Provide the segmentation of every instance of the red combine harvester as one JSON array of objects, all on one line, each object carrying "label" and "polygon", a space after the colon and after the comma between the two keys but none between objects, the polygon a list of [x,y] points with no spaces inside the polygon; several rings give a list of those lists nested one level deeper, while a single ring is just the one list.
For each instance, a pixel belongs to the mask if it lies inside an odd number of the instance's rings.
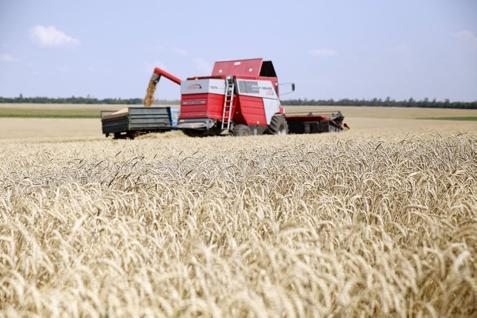
[{"label": "red combine harvester", "polygon": [[242,135],[261,134],[267,131],[274,134],[287,134],[287,122],[283,115],[284,109],[280,106],[278,79],[271,61],[264,61],[260,59],[245,60],[227,61],[216,62],[211,76],[189,78],[181,84],[181,107],[178,128],[188,135],[209,135],[226,134],[230,132],[234,135]]},{"label": "red combine harvester", "polygon": [[[159,68],[155,68],[149,83],[144,103],[145,107],[150,107],[153,103],[156,86],[162,76],[181,86],[181,98],[180,111],[177,125],[170,123],[165,125],[163,121],[154,128],[154,115],[147,115],[144,108],[133,107],[129,108],[129,121],[123,117],[122,129],[126,131],[118,132],[106,129],[105,123],[112,127],[119,121],[116,114],[106,114],[103,118],[103,133],[108,134],[113,132],[115,137],[122,136],[134,136],[136,132],[131,130],[147,124],[141,131],[161,131],[175,129],[182,130],[187,136],[204,136],[232,134],[236,136],[255,135],[266,133],[278,135],[290,133],[301,134],[340,131],[347,127],[343,122],[344,116],[338,111],[326,113],[302,112],[286,112],[280,102],[280,95],[278,78],[272,62],[258,58],[216,62],[210,76],[190,77],[183,81],[177,77]],[[157,107],[151,107],[151,113],[157,112],[161,109]],[[171,118],[171,109],[168,109],[169,118]],[[163,112],[163,119],[168,115]],[[296,88],[291,84],[292,91]],[[134,125],[129,124],[134,120]]]}]

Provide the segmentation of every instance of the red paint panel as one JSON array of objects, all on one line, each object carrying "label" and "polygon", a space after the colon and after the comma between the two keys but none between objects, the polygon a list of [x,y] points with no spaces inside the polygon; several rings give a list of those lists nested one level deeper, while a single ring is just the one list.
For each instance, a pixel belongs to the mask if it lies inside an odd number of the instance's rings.
[{"label": "red paint panel", "polygon": [[224,96],[225,95],[210,94],[206,94],[208,95],[208,99],[207,110],[208,118],[214,119],[221,120],[223,112]]},{"label": "red paint panel", "polygon": [[258,77],[260,74],[263,59],[259,58],[254,59],[237,60],[227,61],[219,61],[215,62],[214,67],[212,72],[212,76],[227,76],[231,75],[238,76],[245,76]]},{"label": "red paint panel", "polygon": [[188,119],[209,118],[214,119],[221,120],[222,116],[222,112],[224,100],[224,95],[212,94],[188,94],[186,95],[182,95],[180,112],[179,119]]},{"label": "red paint panel", "polygon": [[[264,108],[263,99],[258,97],[242,96],[238,96],[239,104],[235,111],[236,115],[236,123],[250,125],[267,126],[265,112]],[[241,114],[237,114],[238,111]]]}]

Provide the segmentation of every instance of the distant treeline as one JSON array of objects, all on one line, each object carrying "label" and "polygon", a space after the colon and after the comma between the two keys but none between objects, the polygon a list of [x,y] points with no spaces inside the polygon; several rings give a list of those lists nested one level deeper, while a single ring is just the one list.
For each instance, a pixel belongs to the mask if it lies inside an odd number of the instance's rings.
[{"label": "distant treeline", "polygon": [[[469,102],[451,101],[447,99],[442,101],[434,99],[430,100],[426,98],[422,100],[415,100],[411,98],[407,100],[394,100],[390,98],[383,99],[377,98],[372,99],[340,99],[336,100],[332,99],[323,100],[307,99],[294,99],[282,100],[282,104],[291,106],[296,105],[304,105],[317,106],[321,105],[332,106],[364,106],[387,107],[410,107],[433,108],[477,109],[477,101]],[[110,98],[100,99],[92,97],[76,97],[74,96],[65,98],[33,97],[25,97],[21,96],[10,98],[4,97],[0,97],[0,103],[27,103],[50,104],[114,104],[139,105],[143,104],[143,99],[139,98]],[[178,100],[170,101],[166,101],[160,100],[159,103],[164,104],[179,104]]]},{"label": "distant treeline", "polygon": [[5,97],[0,97],[0,103],[26,103],[49,104],[120,104],[137,105],[143,103],[143,99],[139,98],[110,98],[100,99],[92,97],[75,97],[75,96],[63,98],[63,97],[52,98],[48,97],[24,97],[21,95],[18,97],[9,98]]},{"label": "distant treeline", "polygon": [[451,101],[447,99],[443,101],[437,100],[436,99],[430,100],[426,98],[422,100],[415,100],[411,98],[407,100],[394,100],[389,98],[383,99],[376,98],[372,99],[342,99],[336,100],[330,99],[326,100],[304,99],[282,100],[282,104],[291,106],[295,105],[326,106],[364,106],[387,107],[409,107],[432,108],[444,108],[467,109],[477,109],[477,101],[469,102]]}]

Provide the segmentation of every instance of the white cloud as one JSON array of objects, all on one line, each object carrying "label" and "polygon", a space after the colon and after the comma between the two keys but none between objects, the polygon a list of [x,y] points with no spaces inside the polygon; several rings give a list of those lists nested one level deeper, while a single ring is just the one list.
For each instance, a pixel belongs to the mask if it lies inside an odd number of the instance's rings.
[{"label": "white cloud", "polygon": [[3,62],[8,63],[18,61],[18,59],[14,56],[10,54],[6,53],[0,53],[0,62]]},{"label": "white cloud", "polygon": [[181,48],[173,48],[172,50],[177,54],[182,56],[186,56],[190,53],[186,50]]},{"label": "white cloud", "polygon": [[211,64],[204,59],[202,58],[195,58],[194,57],[193,62],[197,71],[201,72],[202,73],[198,75],[207,75],[211,73],[212,69],[212,68]]},{"label": "white cloud", "polygon": [[476,48],[477,48],[477,35],[473,32],[469,30],[461,30],[452,34],[455,38],[466,44],[468,44]]},{"label": "white cloud", "polygon": [[308,52],[311,56],[318,57],[332,57],[337,55],[337,51],[333,49],[327,48],[320,48],[316,49],[313,49]]},{"label": "white cloud", "polygon": [[67,34],[53,26],[48,26],[36,25],[31,30],[31,35],[32,39],[35,43],[41,47],[59,47],[74,46],[79,44],[79,40]]}]

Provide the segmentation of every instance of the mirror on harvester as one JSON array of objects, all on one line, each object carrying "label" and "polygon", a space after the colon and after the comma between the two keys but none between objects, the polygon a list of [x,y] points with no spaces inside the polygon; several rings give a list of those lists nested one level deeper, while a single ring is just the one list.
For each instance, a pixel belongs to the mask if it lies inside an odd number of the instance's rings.
[{"label": "mirror on harvester", "polygon": [[278,86],[280,86],[280,94],[281,96],[290,94],[294,92],[295,90],[295,83],[282,83]]}]

